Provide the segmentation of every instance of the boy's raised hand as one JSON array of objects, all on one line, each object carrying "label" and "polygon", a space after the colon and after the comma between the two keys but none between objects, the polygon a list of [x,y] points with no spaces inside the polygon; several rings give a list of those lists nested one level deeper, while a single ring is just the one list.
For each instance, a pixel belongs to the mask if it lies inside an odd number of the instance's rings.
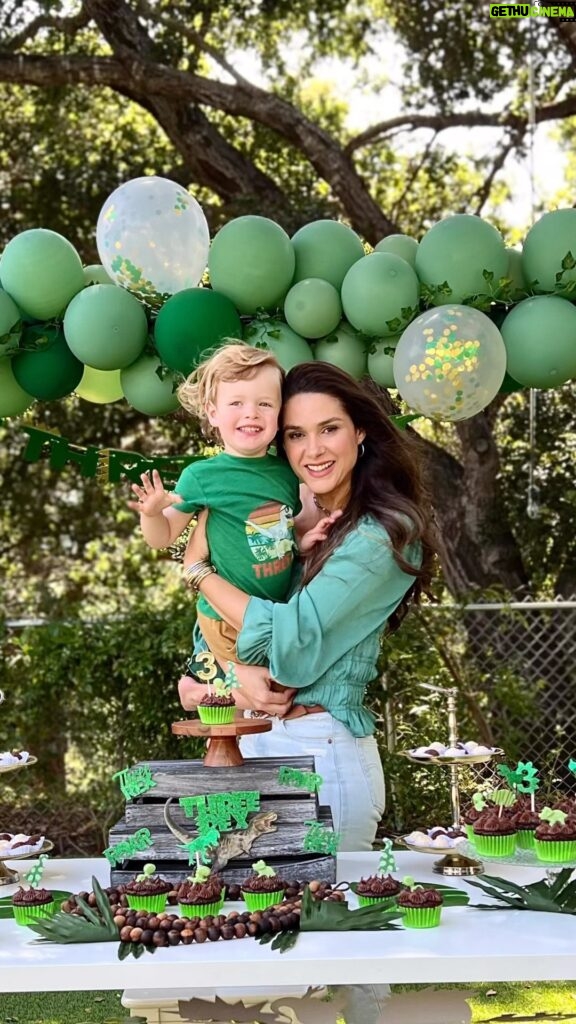
[{"label": "boy's raised hand", "polygon": [[316,544],[327,539],[331,527],[342,515],[342,510],[335,510],[331,514],[320,519],[318,523],[298,538],[298,547],[300,554],[306,554],[310,552]]},{"label": "boy's raised hand", "polygon": [[150,517],[158,516],[167,508],[182,501],[181,497],[174,492],[165,491],[160,475],[157,470],[153,470],[151,477],[148,472],[141,475],[142,485],[132,484],[131,489],[138,501],[128,501],[128,507],[140,514]]}]

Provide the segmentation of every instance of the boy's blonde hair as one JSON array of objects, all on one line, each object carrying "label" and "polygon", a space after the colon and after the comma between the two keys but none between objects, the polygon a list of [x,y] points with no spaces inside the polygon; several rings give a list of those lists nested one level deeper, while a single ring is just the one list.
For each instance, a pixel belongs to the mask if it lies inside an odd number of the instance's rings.
[{"label": "boy's blonde hair", "polygon": [[280,383],[283,381],[285,374],[274,354],[266,349],[260,349],[234,339],[225,338],[222,345],[208,358],[201,363],[177,389],[177,396],[182,407],[199,419],[202,431],[206,437],[219,439],[218,431],[211,426],[206,414],[207,403],[216,401],[218,384],[222,381],[230,381],[250,379],[263,367],[269,366],[278,370]]}]

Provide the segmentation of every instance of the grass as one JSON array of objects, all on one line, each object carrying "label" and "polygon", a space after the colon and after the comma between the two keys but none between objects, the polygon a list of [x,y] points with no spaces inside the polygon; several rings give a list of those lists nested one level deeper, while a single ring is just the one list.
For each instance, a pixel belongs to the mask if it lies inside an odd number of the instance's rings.
[{"label": "grass", "polygon": [[[576,1024],[576,982],[553,983],[507,983],[436,986],[436,988],[465,989],[474,993],[469,1002],[472,1012],[472,1024],[488,1024],[492,1022],[516,1021],[526,1024],[532,1021],[544,1024],[548,1021]],[[0,994],[0,1024],[121,1024],[129,1020],[135,1024],[139,1018],[129,1018],[129,1012],[120,1004],[121,992],[89,992],[13,994]],[[394,992],[419,989],[425,986],[399,986],[392,986]]]}]

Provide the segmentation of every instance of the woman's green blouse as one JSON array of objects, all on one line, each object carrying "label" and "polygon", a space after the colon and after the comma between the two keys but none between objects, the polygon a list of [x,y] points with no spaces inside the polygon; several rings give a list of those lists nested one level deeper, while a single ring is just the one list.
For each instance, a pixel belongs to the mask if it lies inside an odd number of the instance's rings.
[{"label": "woman's green blouse", "polygon": [[[375,718],[363,705],[367,685],[376,678],[380,636],[389,618],[416,579],[398,566],[393,556],[389,537],[384,527],[371,517],[363,517],[328,559],[319,573],[304,587],[295,591],[285,604],[254,597],[250,598],[237,643],[239,659],[248,664],[269,664],[271,676],[281,684],[299,689],[295,702],[308,705],[320,704],[359,738],[375,731]],[[420,561],[419,551],[406,557],[417,566]]]}]

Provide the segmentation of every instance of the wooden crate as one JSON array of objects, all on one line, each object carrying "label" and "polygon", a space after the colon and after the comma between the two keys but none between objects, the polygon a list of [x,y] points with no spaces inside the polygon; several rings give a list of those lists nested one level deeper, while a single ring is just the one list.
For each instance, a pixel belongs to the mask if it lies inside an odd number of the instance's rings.
[{"label": "wooden crate", "polygon": [[188,856],[180,841],[168,828],[164,819],[164,807],[170,798],[170,816],[175,825],[193,839],[197,833],[193,819],[187,818],[178,800],[182,797],[241,791],[258,791],[260,795],[260,812],[274,811],[277,815],[276,830],[258,837],[247,854],[241,854],[219,872],[227,883],[241,883],[251,871],[251,863],[262,858],[285,879],[336,881],[336,868],[334,856],[304,851],[303,843],[311,821],[318,821],[332,828],[331,809],[319,805],[317,795],[293,786],[281,785],[278,780],[278,769],[284,765],[303,771],[315,772],[314,757],[249,759],[241,766],[207,768],[201,760],[141,762],[150,768],[156,785],[143,796],[126,802],[125,816],[109,831],[109,847],[113,847],[144,827],[150,829],[154,844],[111,869],[111,885],[130,881],[146,862],[153,862],[159,875],[174,883],[184,880],[195,869],[188,864]]}]

